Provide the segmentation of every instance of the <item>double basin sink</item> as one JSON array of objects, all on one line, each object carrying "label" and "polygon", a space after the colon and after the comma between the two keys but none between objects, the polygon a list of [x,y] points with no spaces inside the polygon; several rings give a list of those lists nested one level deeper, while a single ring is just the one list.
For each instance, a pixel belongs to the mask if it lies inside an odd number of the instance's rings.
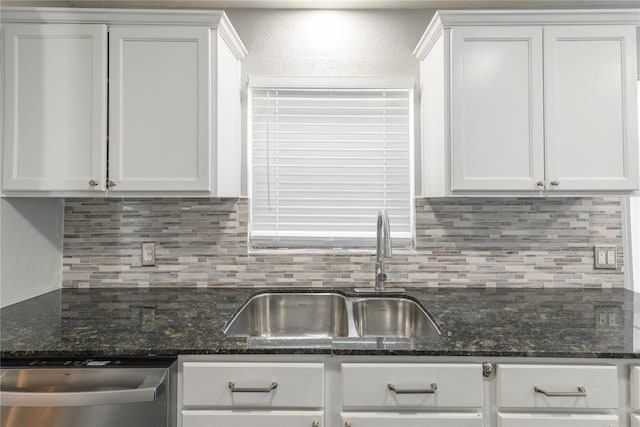
[{"label": "double basin sink", "polygon": [[325,338],[333,339],[362,337],[385,338],[414,338],[440,335],[440,331],[424,308],[417,302],[407,297],[392,297],[381,295],[351,297],[338,292],[264,292],[252,296],[237,312],[226,326],[224,333],[229,336],[272,338]]}]

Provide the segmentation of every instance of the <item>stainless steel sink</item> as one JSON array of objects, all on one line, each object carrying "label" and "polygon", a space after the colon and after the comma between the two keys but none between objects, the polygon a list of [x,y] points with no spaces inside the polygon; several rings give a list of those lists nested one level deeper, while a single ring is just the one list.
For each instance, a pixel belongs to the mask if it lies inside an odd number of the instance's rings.
[{"label": "stainless steel sink", "polygon": [[440,332],[428,315],[419,304],[412,300],[405,298],[370,298],[360,299],[353,302],[353,312],[355,327],[359,337],[406,337],[440,336]]},{"label": "stainless steel sink", "polygon": [[350,297],[337,292],[266,292],[254,295],[243,305],[229,322],[224,331],[226,335],[268,340],[281,338],[308,341],[312,339],[393,338],[409,338],[439,336],[440,332],[428,314],[419,303],[407,297],[367,296]]},{"label": "stainless steel sink", "polygon": [[309,338],[344,337],[348,336],[348,328],[347,309],[345,297],[336,293],[263,293],[251,297],[229,323],[223,333],[233,336],[266,337],[290,337]]}]

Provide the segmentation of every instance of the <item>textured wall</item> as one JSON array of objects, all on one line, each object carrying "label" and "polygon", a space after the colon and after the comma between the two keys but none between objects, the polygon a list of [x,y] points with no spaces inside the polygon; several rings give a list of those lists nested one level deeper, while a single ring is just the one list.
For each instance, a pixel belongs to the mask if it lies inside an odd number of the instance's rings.
[{"label": "textured wall", "polygon": [[[374,257],[370,254],[272,253],[247,253],[248,200],[241,199],[67,199],[65,209],[65,228],[63,262],[63,286],[119,285],[124,286],[263,286],[284,285],[307,286],[372,286]],[[390,285],[415,286],[459,285],[466,286],[590,286],[623,287],[622,234],[619,198],[464,198],[416,200],[416,251],[411,253],[395,253],[388,265]],[[619,246],[619,268],[615,271],[593,270],[593,244],[613,244]],[[145,241],[157,242],[157,266],[141,267],[140,246]]]},{"label": "textured wall", "polygon": [[2,265],[0,276],[0,305],[4,306],[59,288],[62,274],[63,214],[63,200],[54,198],[1,198],[0,203],[0,261]]}]

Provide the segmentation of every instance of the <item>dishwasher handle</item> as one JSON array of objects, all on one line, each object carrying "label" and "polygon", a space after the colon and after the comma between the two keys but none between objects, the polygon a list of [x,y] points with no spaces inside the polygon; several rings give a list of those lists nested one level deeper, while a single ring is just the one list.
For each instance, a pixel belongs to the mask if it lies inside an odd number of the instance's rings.
[{"label": "dishwasher handle", "polygon": [[0,390],[0,401],[2,406],[45,407],[86,406],[123,404],[130,403],[154,402],[165,386],[168,369],[148,369],[142,382],[136,387],[107,390],[60,392],[24,391],[12,391]]}]

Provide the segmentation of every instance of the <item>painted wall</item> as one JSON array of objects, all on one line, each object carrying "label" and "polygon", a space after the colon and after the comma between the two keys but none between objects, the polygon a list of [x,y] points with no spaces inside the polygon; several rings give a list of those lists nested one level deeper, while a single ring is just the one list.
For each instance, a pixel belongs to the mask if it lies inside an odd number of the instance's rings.
[{"label": "painted wall", "polygon": [[[296,76],[398,76],[418,78],[419,62],[413,57],[412,52],[434,14],[435,10],[344,10],[340,11],[237,9],[227,9],[226,13],[248,50],[248,54],[242,63],[242,95],[243,153],[242,158],[246,159],[247,135],[246,87],[247,79],[253,75]],[[243,160],[243,173],[242,194],[247,195],[247,161]],[[419,121],[415,120],[415,147],[419,150]],[[417,195],[421,191],[419,175],[415,179]],[[415,103],[415,116],[418,117],[419,103]],[[420,153],[416,152],[415,159],[420,159]]]},{"label": "painted wall", "polygon": [[0,274],[0,305],[5,306],[61,287],[64,200],[60,199],[1,198],[0,203],[0,256],[2,267]]}]

